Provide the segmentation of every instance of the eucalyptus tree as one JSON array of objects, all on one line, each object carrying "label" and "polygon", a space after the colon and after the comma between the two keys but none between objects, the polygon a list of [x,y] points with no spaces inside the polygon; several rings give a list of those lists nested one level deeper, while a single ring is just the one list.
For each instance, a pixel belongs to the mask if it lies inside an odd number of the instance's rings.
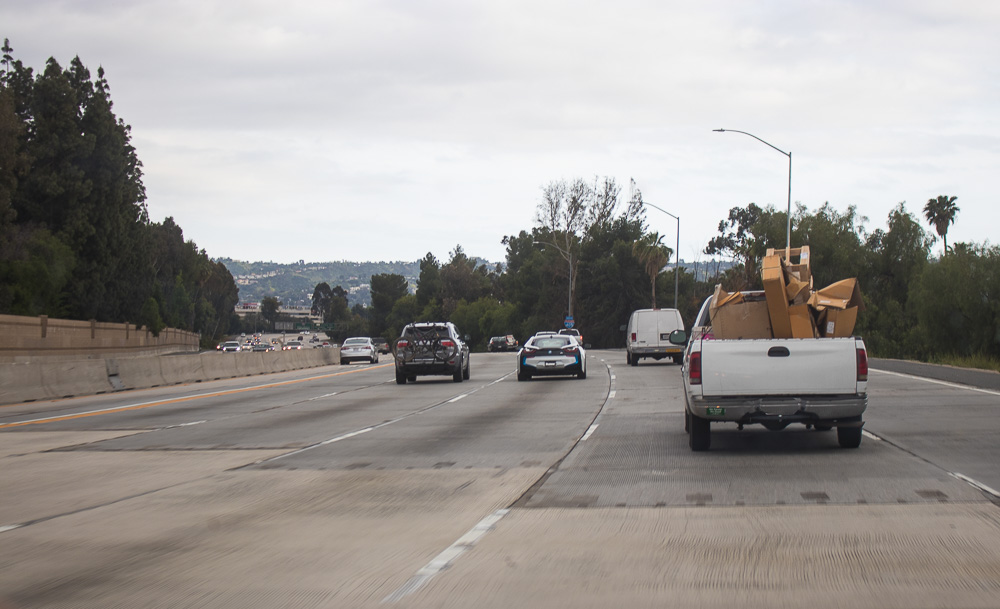
[{"label": "eucalyptus tree", "polygon": [[378,336],[383,334],[387,327],[387,320],[397,301],[409,294],[408,282],[403,275],[388,273],[372,275],[370,280],[371,298],[372,304],[369,321],[369,335]]},{"label": "eucalyptus tree", "polygon": [[656,280],[661,271],[670,259],[673,251],[663,244],[663,237],[656,232],[646,235],[633,243],[632,253],[643,266],[650,280],[651,290],[651,308],[657,308],[656,301]]},{"label": "eucalyptus tree", "polygon": [[959,211],[959,207],[955,203],[958,197],[952,196],[940,195],[934,199],[929,199],[923,209],[925,217],[934,228],[938,235],[943,239],[944,249],[944,253],[946,256],[949,250],[947,240],[947,234],[949,226],[955,221],[955,217]]},{"label": "eucalyptus tree", "polygon": [[266,296],[261,301],[260,310],[261,308],[261,315],[265,321],[269,324],[272,330],[273,330],[275,322],[277,321],[280,309],[282,305],[281,301],[277,297],[271,296]]}]

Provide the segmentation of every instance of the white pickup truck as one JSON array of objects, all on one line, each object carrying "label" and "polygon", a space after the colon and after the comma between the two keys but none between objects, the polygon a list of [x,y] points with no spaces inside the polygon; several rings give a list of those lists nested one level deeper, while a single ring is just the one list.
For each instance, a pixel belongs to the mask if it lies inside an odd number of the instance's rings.
[{"label": "white pickup truck", "polygon": [[703,305],[696,319],[685,351],[682,372],[686,400],[685,425],[692,451],[704,451],[711,447],[711,423],[736,423],[740,429],[749,424],[759,424],[776,431],[794,423],[807,425],[822,431],[836,427],[840,446],[854,449],[861,444],[863,422],[862,416],[867,407],[867,353],[863,341],[858,337],[839,338],[774,339],[770,338],[717,339],[711,335],[710,297]]}]

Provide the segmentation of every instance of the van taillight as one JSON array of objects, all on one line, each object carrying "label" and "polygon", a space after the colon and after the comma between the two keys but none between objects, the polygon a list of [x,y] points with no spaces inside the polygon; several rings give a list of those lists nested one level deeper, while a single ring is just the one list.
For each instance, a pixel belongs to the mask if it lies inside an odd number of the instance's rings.
[{"label": "van taillight", "polygon": [[690,356],[688,364],[688,371],[690,385],[700,385],[702,382],[701,352],[692,352]]},{"label": "van taillight", "polygon": [[636,342],[637,338],[637,334],[634,332],[632,333],[631,334],[631,342]]},{"label": "van taillight", "polygon": [[866,351],[863,349],[857,349],[857,382],[866,382],[868,379],[868,361]]}]

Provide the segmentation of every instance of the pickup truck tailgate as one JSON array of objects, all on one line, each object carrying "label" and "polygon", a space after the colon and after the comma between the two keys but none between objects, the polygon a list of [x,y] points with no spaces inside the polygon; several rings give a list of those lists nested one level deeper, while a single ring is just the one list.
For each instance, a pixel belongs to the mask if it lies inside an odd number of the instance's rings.
[{"label": "pickup truck tailgate", "polygon": [[702,396],[798,395],[841,394],[854,394],[858,389],[857,368],[857,341],[853,338],[820,339],[702,340],[701,346],[702,388]]}]

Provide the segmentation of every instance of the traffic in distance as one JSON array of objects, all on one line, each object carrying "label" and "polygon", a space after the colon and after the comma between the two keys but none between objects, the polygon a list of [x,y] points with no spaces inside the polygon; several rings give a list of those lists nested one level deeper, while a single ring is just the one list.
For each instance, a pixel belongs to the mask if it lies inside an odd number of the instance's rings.
[{"label": "traffic in distance", "polygon": [[[867,407],[867,351],[862,339],[850,336],[775,338],[769,323],[766,331],[745,323],[766,304],[765,292],[724,293],[719,290],[704,301],[689,335],[679,311],[671,308],[635,310],[625,329],[626,364],[637,367],[642,359],[669,359],[682,366],[685,407],[684,427],[692,451],[710,450],[712,426],[730,422],[740,429],[747,425],[759,425],[777,432],[795,423],[820,431],[836,430],[839,445],[845,448],[856,448],[862,443],[863,415]],[[340,365],[356,362],[378,363],[380,353],[393,354],[396,384],[414,383],[421,376],[450,376],[456,384],[471,378],[470,338],[450,322],[409,323],[391,348],[384,340],[350,336],[340,346]],[[573,376],[581,380],[587,377],[587,355],[582,333],[574,327],[554,331],[540,331],[520,345],[513,335],[491,337],[486,349],[491,352],[516,351],[515,370],[518,382],[542,376]],[[331,346],[330,341],[304,332],[291,340],[267,339],[260,334],[220,343],[218,350],[225,353],[242,351],[297,350]],[[737,313],[743,325],[736,330],[729,326]]]}]

